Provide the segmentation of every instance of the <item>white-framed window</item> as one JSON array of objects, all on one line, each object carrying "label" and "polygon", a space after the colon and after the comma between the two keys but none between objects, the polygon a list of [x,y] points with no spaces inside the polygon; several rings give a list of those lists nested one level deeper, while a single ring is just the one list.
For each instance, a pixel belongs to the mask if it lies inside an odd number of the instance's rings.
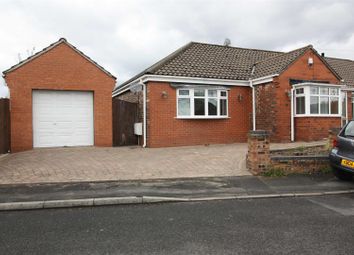
[{"label": "white-framed window", "polygon": [[178,88],[177,91],[177,118],[228,118],[228,91],[223,89],[207,88]]},{"label": "white-framed window", "polygon": [[341,117],[342,111],[341,97],[340,88],[333,86],[325,86],[308,85],[304,86],[299,86],[295,88],[295,116],[320,116],[337,117]]},{"label": "white-framed window", "polygon": [[305,92],[304,88],[297,88],[296,90],[295,88],[296,101],[295,99],[296,109],[296,114],[304,114],[306,113],[305,108],[306,108],[305,101]]}]

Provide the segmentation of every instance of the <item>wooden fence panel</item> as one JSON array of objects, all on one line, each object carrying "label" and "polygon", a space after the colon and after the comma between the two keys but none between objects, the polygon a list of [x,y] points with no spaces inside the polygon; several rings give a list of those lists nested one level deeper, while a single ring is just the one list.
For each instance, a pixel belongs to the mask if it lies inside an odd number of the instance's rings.
[{"label": "wooden fence panel", "polygon": [[138,137],[134,133],[134,123],[137,122],[138,104],[125,101],[115,98],[114,97],[112,102],[113,122],[113,146],[136,145],[138,144]]},{"label": "wooden fence panel", "polygon": [[9,99],[0,99],[0,154],[8,153],[10,149],[10,116]]}]

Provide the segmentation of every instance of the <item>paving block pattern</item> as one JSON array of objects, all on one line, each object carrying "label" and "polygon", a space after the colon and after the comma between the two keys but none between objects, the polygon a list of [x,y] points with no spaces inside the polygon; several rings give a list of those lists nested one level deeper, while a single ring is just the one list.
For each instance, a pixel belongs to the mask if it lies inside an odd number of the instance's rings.
[{"label": "paving block pattern", "polygon": [[168,148],[115,147],[104,148],[98,147],[55,148],[47,149],[36,149],[29,151],[11,154],[0,158],[0,184],[37,183],[68,182],[93,181],[150,179],[194,177],[231,176],[238,176],[251,175],[246,169],[245,161],[247,150],[247,144],[232,144],[228,145],[197,146]]}]

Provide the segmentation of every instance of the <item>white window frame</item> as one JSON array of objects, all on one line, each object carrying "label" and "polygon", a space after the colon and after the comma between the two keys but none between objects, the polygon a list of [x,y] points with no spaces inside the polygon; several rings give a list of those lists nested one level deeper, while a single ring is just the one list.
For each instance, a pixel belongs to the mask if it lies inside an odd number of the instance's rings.
[{"label": "white window frame", "polygon": [[[213,88],[204,88],[206,87],[200,88],[197,87],[193,88],[178,88],[176,91],[176,118],[181,119],[224,119],[229,118],[229,112],[228,105],[229,107],[228,98],[228,94],[229,94],[227,89]],[[190,102],[190,115],[179,115],[178,111],[179,107],[178,103],[180,98],[189,98]],[[205,115],[195,115],[194,112],[194,102],[195,98],[203,98],[204,100],[204,107]],[[209,115],[208,102],[208,98],[212,99],[216,99],[217,101],[217,114],[215,115]],[[226,115],[220,115],[221,107],[221,99],[225,99],[226,101]],[[194,96],[194,91],[197,90],[204,90],[204,96]],[[209,90],[216,90],[217,92],[217,96],[215,97],[209,97],[208,93]],[[187,90],[189,91],[189,95],[179,95],[179,90]],[[221,92],[225,92],[227,96],[221,96]]]},{"label": "white window frame", "polygon": [[[306,110],[306,94],[305,90],[306,91],[304,87],[297,87],[295,90],[295,96],[294,103],[295,109],[294,107],[295,112],[295,116],[298,116],[305,115],[307,111]],[[297,111],[297,100],[295,99],[300,98],[302,98],[303,97],[305,101],[305,113],[303,114],[299,114],[295,111]],[[303,89],[303,93],[301,93],[297,94],[297,90],[299,89]]]},{"label": "white window frame", "polygon": [[[352,120],[354,120],[354,95],[353,94],[351,99],[352,101]],[[347,117],[348,115],[348,110],[347,112]],[[352,93],[354,93],[353,91]]]},{"label": "white window frame", "polygon": [[[295,117],[342,117],[342,108],[341,99],[342,95],[340,86],[327,84],[326,85],[322,84],[318,84],[313,83],[309,85],[309,84],[293,87],[295,88],[294,103],[294,113]],[[302,97],[304,96],[305,98],[305,113],[303,114],[297,114],[296,111],[297,107],[296,106],[296,97]],[[317,97],[319,98],[318,107],[319,113],[315,114],[314,113],[310,113],[310,100],[311,96],[319,96]],[[321,114],[320,111],[321,111],[320,106],[320,98],[322,97],[328,97],[329,103],[329,113],[327,114]],[[338,114],[331,114],[331,98],[335,98],[334,97],[338,99]],[[326,88],[330,89],[328,95],[322,95],[320,94],[320,89],[322,88]],[[318,95],[314,94],[311,94],[311,87],[318,87],[319,91]],[[338,94],[336,95],[330,95],[330,91],[331,87],[332,89],[334,88],[338,90]],[[299,88],[304,88],[304,93],[297,96],[296,91],[296,89],[301,89]],[[299,85],[301,84],[296,84]]]},{"label": "white window frame", "polygon": [[[346,91],[342,91],[341,94],[340,100],[341,100],[340,104],[342,105],[342,112],[341,116],[342,120],[341,123],[342,127],[346,124],[348,123],[348,100],[347,93]],[[343,102],[345,107],[343,110]],[[343,101],[344,98],[344,103]]]}]

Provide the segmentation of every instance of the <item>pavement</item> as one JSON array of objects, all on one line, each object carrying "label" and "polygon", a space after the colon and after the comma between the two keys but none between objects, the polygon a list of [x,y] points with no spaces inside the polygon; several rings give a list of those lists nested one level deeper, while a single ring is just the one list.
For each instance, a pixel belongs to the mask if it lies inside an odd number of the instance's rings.
[{"label": "pavement", "polygon": [[136,204],[160,202],[189,201],[232,199],[267,198],[305,196],[315,196],[354,193],[354,182],[345,182],[337,180],[332,174],[321,174],[319,175],[291,175],[284,177],[272,178],[268,177],[242,176],[199,178],[167,179],[153,180],[127,181],[97,182],[64,183],[40,184],[0,185],[0,210],[38,209],[49,208],[104,205],[113,204]]},{"label": "pavement", "polygon": [[0,254],[10,255],[15,254],[155,254],[200,254],[204,255],[213,254],[309,254],[313,255],[334,254],[353,254],[354,248],[353,238],[354,234],[353,222],[354,218],[354,195],[342,195],[306,197],[291,197],[275,199],[255,199],[157,204],[110,206],[21,211],[12,211],[0,212]]},{"label": "pavement", "polygon": [[0,158],[0,184],[46,183],[105,181],[138,180],[170,178],[184,178],[223,176],[245,176],[250,175],[246,168],[246,161],[247,144],[229,144],[225,145],[194,146],[182,147],[160,148],[122,147],[79,147],[38,149],[17,153],[10,154]]}]

